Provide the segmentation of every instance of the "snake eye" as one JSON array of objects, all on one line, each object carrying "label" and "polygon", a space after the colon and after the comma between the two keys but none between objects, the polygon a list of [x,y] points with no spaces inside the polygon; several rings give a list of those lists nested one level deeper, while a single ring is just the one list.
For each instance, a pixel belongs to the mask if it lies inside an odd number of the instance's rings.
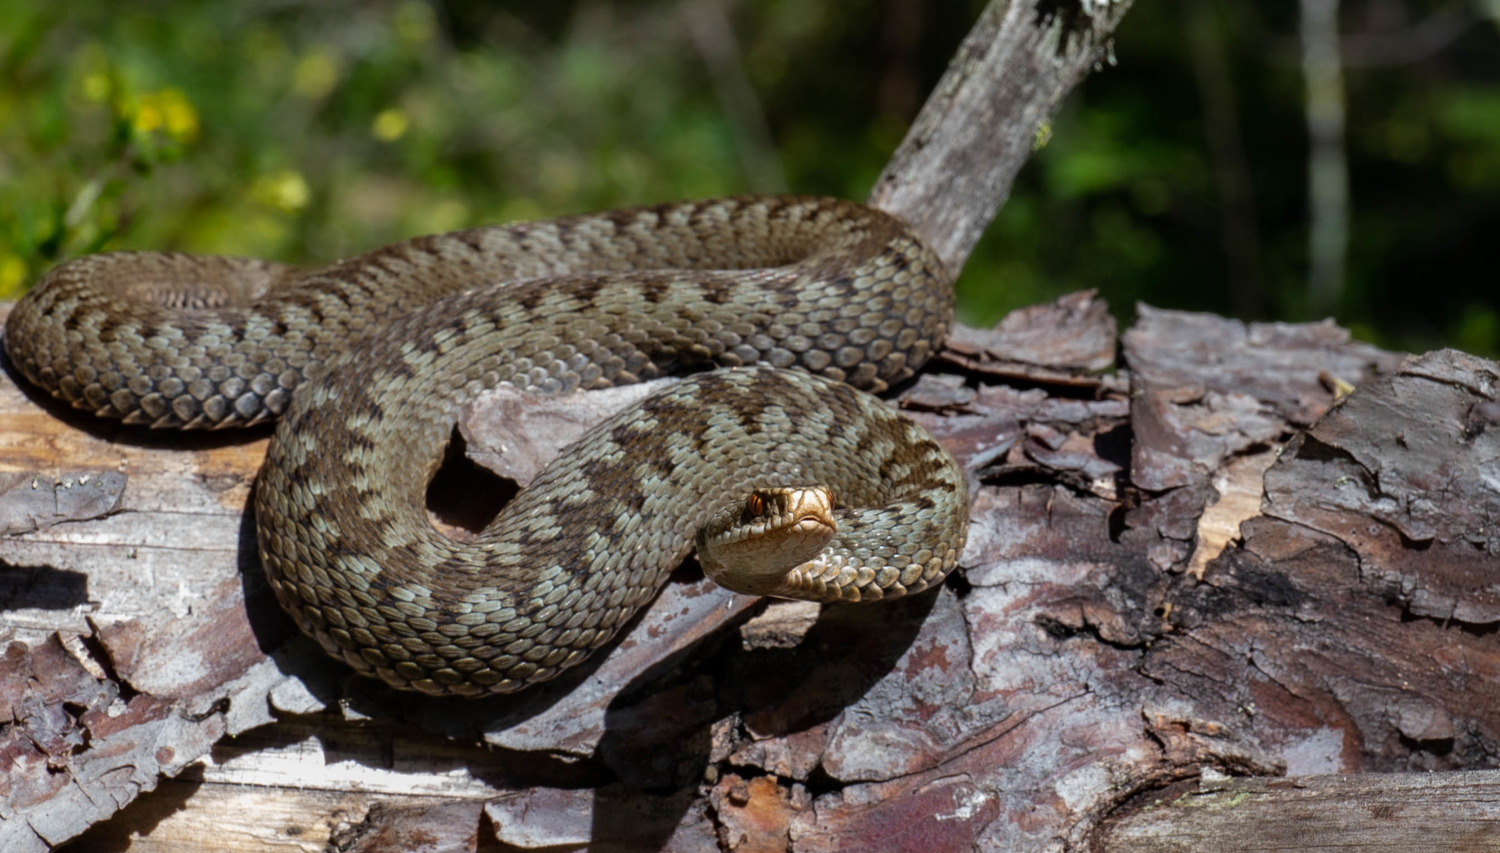
[{"label": "snake eye", "polygon": [[761,516],[765,511],[765,500],[758,495],[751,495],[747,502],[747,509],[752,516]]}]

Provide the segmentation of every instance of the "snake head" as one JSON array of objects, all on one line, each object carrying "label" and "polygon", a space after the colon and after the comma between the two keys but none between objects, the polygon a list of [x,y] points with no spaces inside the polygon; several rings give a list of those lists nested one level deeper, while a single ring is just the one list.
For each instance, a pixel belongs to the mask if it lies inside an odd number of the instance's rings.
[{"label": "snake head", "polygon": [[816,557],[833,538],[837,531],[832,490],[824,485],[756,489],[740,499],[729,502],[713,513],[696,534],[697,553],[705,574],[719,585],[736,592],[757,595],[775,595],[791,571]]}]

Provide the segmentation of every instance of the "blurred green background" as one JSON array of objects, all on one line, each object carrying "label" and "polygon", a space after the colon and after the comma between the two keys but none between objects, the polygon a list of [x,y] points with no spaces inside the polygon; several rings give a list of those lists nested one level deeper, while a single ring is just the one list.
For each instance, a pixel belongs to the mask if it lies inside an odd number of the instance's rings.
[{"label": "blurred green background", "polygon": [[[974,0],[550,1],[386,0],[139,2],[0,0],[0,298],[14,298],[57,260],[108,248],[170,248],[317,263],[418,234],[486,223],[682,198],[782,189],[863,198],[984,3]],[[1113,59],[1072,94],[958,282],[963,320],[984,325],[1016,306],[1095,286],[1127,320],[1136,301],[1262,319],[1310,319],[1308,272],[1307,141],[1295,0],[1138,0],[1113,41]],[[1500,2],[1343,0],[1351,212],[1347,276],[1331,307],[1340,322],[1386,347],[1419,350],[1446,343],[1485,355],[1500,355],[1500,281],[1493,258],[1500,231]]]}]

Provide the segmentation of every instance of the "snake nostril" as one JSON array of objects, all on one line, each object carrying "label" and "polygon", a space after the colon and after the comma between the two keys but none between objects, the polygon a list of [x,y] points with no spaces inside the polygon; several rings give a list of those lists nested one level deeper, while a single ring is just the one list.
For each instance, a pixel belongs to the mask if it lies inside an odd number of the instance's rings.
[{"label": "snake nostril", "polygon": [[514,481],[497,475],[475,464],[466,454],[466,442],[455,426],[442,462],[427,486],[426,503],[429,520],[437,530],[455,539],[468,539],[481,531],[521,489]]}]

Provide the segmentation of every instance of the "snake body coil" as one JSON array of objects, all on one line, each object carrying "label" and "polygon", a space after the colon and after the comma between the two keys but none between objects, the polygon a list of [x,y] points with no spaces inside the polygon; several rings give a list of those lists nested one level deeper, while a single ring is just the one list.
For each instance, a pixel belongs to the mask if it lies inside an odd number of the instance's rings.
[{"label": "snake body coil", "polygon": [[[100,416],[159,427],[222,427],[281,417],[257,486],[255,500],[261,557],[280,602],[329,653],[399,688],[466,695],[506,692],[552,677],[607,641],[659,588],[706,522],[742,525],[755,535],[815,531],[822,552],[797,559],[783,583],[746,582],[746,591],[825,600],[867,600],[920,591],[953,567],[966,535],[967,487],[952,458],[921,430],[857,388],[879,390],[912,374],[946,333],[952,314],[951,288],[938,259],[893,218],[853,203],[824,199],[773,197],[712,200],[484,228],[406,241],[311,272],[254,260],[158,253],[119,253],[86,257],[59,266],[12,311],[6,327],[6,350],[28,380]],[[462,405],[500,382],[540,393],[609,386],[708,367],[742,368],[698,373],[595,428],[554,462],[473,541],[456,541],[433,530],[425,515],[424,493]],[[823,498],[779,502],[759,496],[785,486],[824,486]],[[821,505],[832,517],[816,522],[794,518],[790,505]],[[704,547],[746,538],[733,532],[697,537]]]}]

